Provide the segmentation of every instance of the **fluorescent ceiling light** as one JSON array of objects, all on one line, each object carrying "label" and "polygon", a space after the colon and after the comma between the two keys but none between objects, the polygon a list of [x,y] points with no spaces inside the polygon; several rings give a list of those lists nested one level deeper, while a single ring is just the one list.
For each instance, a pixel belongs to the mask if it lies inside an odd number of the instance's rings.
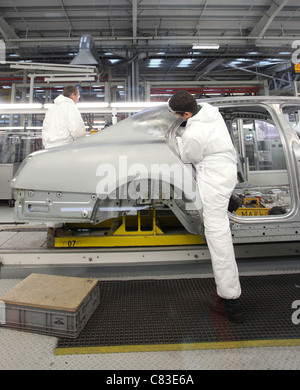
[{"label": "fluorescent ceiling light", "polygon": [[161,59],[151,59],[148,66],[149,68],[160,67],[163,60]]},{"label": "fluorescent ceiling light", "polygon": [[177,67],[188,67],[193,61],[193,59],[185,59],[181,60],[179,64],[178,63]]},{"label": "fluorescent ceiling light", "polygon": [[128,102],[124,103],[120,102],[122,103],[111,103],[111,107],[127,108],[140,107],[154,107],[160,105],[165,104],[165,102]]},{"label": "fluorescent ceiling light", "polygon": [[42,104],[40,103],[32,103],[34,104],[28,103],[24,103],[26,104],[20,103],[16,103],[18,104],[0,104],[0,110],[5,109],[37,109],[42,108]]},{"label": "fluorescent ceiling light", "polygon": [[120,59],[109,59],[108,61],[112,64],[117,63],[121,61]]},{"label": "fluorescent ceiling light", "polygon": [[5,127],[0,127],[0,129],[1,131],[6,130],[35,130],[33,131],[38,130],[42,130],[42,126],[36,126],[38,127],[30,126],[7,126]]},{"label": "fluorescent ceiling light", "polygon": [[274,64],[273,62],[265,60],[265,61],[263,60],[261,61],[260,61],[254,64],[256,66],[260,67],[272,65]]},{"label": "fluorescent ceiling light", "polygon": [[[79,108],[106,108],[110,105],[108,103],[98,102],[100,103],[94,102],[90,102],[92,103],[78,103],[75,105]],[[53,103],[48,103],[50,104],[44,104],[44,108],[47,109],[49,109],[52,105],[53,107]]]},{"label": "fluorescent ceiling light", "polygon": [[243,64],[239,61],[230,61],[232,62],[228,63],[229,66],[234,66]]},{"label": "fluorescent ceiling light", "polygon": [[45,77],[44,80],[46,82],[70,82],[72,81],[78,83],[78,82],[95,81],[95,77],[93,76],[79,76],[61,77],[57,77],[53,76],[55,77]]},{"label": "fluorescent ceiling light", "polygon": [[97,108],[102,107],[100,108],[107,107],[110,105],[108,103],[98,102],[100,103],[94,102],[88,103],[88,102],[86,103],[78,103],[75,105],[79,108]]},{"label": "fluorescent ceiling light", "polygon": [[150,94],[151,97],[159,97],[157,96],[162,97],[167,97],[167,98],[171,97],[173,93],[168,93],[164,94]]},{"label": "fluorescent ceiling light", "polygon": [[204,49],[208,50],[219,49],[220,45],[219,44],[209,43],[194,43],[192,48],[195,49]]},{"label": "fluorescent ceiling light", "polygon": [[237,58],[236,61],[247,62],[252,62],[255,60],[248,58]]},{"label": "fluorescent ceiling light", "polygon": [[24,126],[16,126],[12,127],[8,126],[6,127],[0,127],[0,130],[24,130]]},{"label": "fluorescent ceiling light", "polygon": [[286,62],[286,60],[285,59],[273,58],[268,58],[265,60],[272,62]]}]

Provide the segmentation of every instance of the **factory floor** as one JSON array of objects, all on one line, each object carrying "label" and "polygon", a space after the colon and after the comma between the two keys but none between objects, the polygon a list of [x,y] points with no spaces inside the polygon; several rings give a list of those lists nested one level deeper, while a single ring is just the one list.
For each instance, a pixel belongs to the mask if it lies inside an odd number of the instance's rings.
[{"label": "factory floor", "polygon": [[[49,336],[9,329],[4,327],[0,327],[0,370],[103,370],[112,372],[122,370],[145,370],[160,371],[183,370],[189,372],[192,376],[194,370],[300,370],[300,346],[261,347],[220,349],[210,350],[167,351],[157,352],[104,353],[68,355],[58,356],[54,354],[57,343],[57,337]],[[13,209],[4,202],[0,202],[0,224],[13,223]],[[0,296],[19,283],[22,279],[0,279]]]},{"label": "factory floor", "polygon": [[[125,370],[185,370],[189,371],[198,370],[300,370],[300,346],[290,347],[270,347],[204,350],[180,351],[146,352],[91,354],[55,356],[54,353],[58,338],[38,334],[19,331],[1,327],[0,332],[0,370],[108,370],[112,371]],[[15,279],[0,280],[0,295],[16,285],[20,281]]]}]

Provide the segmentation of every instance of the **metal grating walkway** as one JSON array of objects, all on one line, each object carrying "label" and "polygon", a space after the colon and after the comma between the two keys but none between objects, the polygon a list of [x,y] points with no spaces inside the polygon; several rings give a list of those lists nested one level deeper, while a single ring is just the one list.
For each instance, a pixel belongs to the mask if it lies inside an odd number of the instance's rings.
[{"label": "metal grating walkway", "polygon": [[100,281],[100,305],[77,339],[59,338],[55,351],[56,355],[72,354],[180,350],[275,346],[291,346],[300,345],[300,324],[293,323],[292,316],[297,317],[296,309],[292,307],[293,302],[300,299],[300,274],[249,276],[241,276],[242,293],[242,301],[245,313],[245,324],[233,324],[209,311],[205,303],[205,298],[214,288],[214,280],[210,278],[124,281]]}]

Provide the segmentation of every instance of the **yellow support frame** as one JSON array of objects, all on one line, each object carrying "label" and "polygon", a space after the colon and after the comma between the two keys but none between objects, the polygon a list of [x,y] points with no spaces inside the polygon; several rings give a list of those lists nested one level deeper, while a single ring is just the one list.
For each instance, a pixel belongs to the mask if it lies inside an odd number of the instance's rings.
[{"label": "yellow support frame", "polygon": [[156,210],[154,209],[152,213],[152,230],[145,230],[147,229],[142,230],[141,225],[142,227],[142,222],[141,215],[139,211],[137,213],[137,230],[135,231],[131,231],[126,228],[127,224],[126,220],[126,216],[122,216],[122,222],[120,226],[114,231],[113,235],[115,236],[130,235],[139,236],[139,235],[143,236],[147,235],[151,236],[162,235],[164,234],[162,230],[157,226],[156,219]]},{"label": "yellow support frame", "polygon": [[152,226],[147,229],[142,229],[142,218],[140,212],[137,213],[137,227],[133,230],[128,229],[126,216],[122,217],[120,226],[116,227],[114,223],[112,225],[110,231],[107,235],[70,236],[54,237],[54,247],[116,247],[151,246],[198,245],[204,245],[205,241],[202,235],[195,235],[184,232],[169,234],[164,233],[157,225],[156,218],[156,211],[152,209]]}]

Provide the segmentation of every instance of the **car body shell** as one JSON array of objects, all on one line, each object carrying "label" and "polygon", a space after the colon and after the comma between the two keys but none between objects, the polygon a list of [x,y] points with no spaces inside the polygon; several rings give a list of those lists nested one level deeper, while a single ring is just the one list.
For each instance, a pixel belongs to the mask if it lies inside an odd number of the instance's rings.
[{"label": "car body shell", "polygon": [[[182,121],[168,111],[166,104],[135,114],[95,134],[75,141],[68,145],[32,153],[24,160],[12,183],[16,196],[15,211],[16,221],[32,221],[62,223],[70,222],[79,224],[83,223],[98,224],[104,221],[126,215],[136,215],[138,211],[150,209],[167,210],[174,214],[188,232],[194,234],[204,233],[202,214],[202,209],[193,167],[189,164],[183,164],[178,155],[176,137],[183,132]],[[295,108],[300,107],[300,98],[276,98],[261,96],[211,99],[205,101],[218,107],[223,116],[230,131],[242,121],[258,120],[275,125],[279,133],[286,164],[285,169],[254,172],[260,181],[267,177],[270,184],[261,185],[259,181],[253,185],[248,179],[249,171],[241,147],[238,147],[240,180],[235,190],[236,194],[264,187],[264,190],[287,187],[290,202],[283,215],[269,215],[242,217],[233,212],[229,214],[234,242],[248,242],[252,240],[279,240],[288,234],[291,240],[299,240],[300,215],[299,200],[300,176],[300,146],[299,137],[287,119],[286,113],[289,107]],[[239,143],[243,142],[243,135],[239,134]],[[275,181],[282,176],[286,179],[282,181]]]}]

